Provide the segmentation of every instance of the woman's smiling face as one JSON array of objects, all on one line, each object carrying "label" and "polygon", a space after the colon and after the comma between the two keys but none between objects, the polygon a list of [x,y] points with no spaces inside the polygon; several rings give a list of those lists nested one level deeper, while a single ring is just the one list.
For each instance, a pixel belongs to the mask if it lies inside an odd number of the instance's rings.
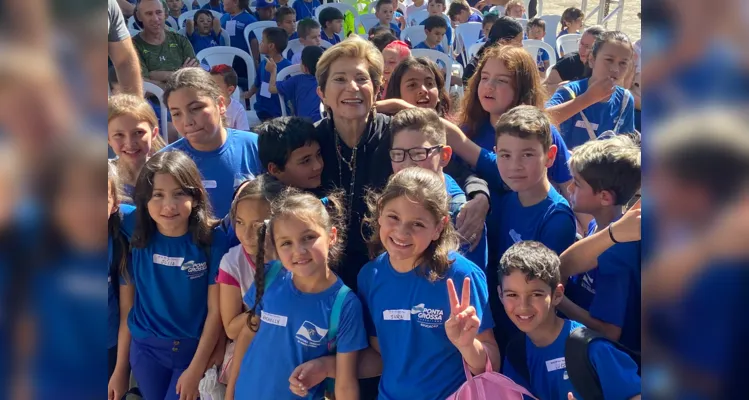
[{"label": "woman's smiling face", "polygon": [[368,70],[368,66],[365,60],[357,58],[343,57],[331,63],[328,81],[322,91],[318,87],[318,94],[324,103],[337,118],[350,119],[366,119],[372,108],[374,101],[375,87]]}]

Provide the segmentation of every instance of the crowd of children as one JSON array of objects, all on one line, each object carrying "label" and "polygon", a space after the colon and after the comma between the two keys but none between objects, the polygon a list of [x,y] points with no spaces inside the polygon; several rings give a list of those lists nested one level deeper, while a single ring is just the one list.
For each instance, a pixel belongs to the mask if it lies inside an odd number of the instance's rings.
[{"label": "crowd of children", "polygon": [[[275,0],[258,0],[253,14],[248,0],[210,1],[187,22],[184,30],[194,50],[227,44],[250,53],[255,64],[179,68],[163,81],[163,101],[179,139],[167,144],[150,101],[118,92],[109,98],[108,141],[115,157],[109,161],[109,399],[119,400],[130,388],[131,373],[145,399],[197,399],[204,373],[214,367],[228,399],[339,398],[446,399],[472,376],[501,372],[539,399],[580,399],[597,389],[609,400],[640,397],[640,145],[634,122],[635,51],[627,35],[616,31],[595,33],[582,79],[550,87],[544,84],[550,54],[529,54],[521,45],[523,38],[543,40],[549,27],[541,18],[531,18],[524,29],[516,19],[528,16],[523,1],[505,1],[505,15],[483,14],[463,0],[416,0],[408,9],[396,0],[378,0],[373,6],[379,23],[369,32],[370,43],[342,31],[346,15],[334,7],[315,13],[321,2],[302,0],[281,7]],[[459,78],[428,57],[412,57],[411,49],[429,49],[453,55],[453,28],[469,22],[481,22],[480,48]],[[315,122],[358,110],[372,93],[371,110],[366,128],[380,132],[356,143],[328,149]],[[463,237],[457,228],[472,204],[468,190],[458,184],[458,169],[468,171],[487,184],[486,207],[472,237]],[[358,150],[373,146],[391,163],[377,167],[392,173],[385,184],[354,181]],[[425,39],[417,44],[399,40],[401,29],[411,28],[407,15],[426,9],[430,15],[423,20]],[[349,240],[364,240],[370,253],[363,265],[339,265]],[[324,181],[331,162],[351,174],[351,184],[326,193]],[[576,8],[564,12],[560,34],[581,32],[583,14]],[[245,37],[244,29],[255,21],[275,21],[277,26]],[[351,196],[356,186],[368,187],[361,210],[353,210]],[[465,93],[454,102],[444,84],[465,82]],[[169,16],[178,18],[187,8],[182,1],[167,1]],[[585,340],[586,356],[569,359],[574,340]],[[260,125],[251,128],[245,106],[250,97]],[[333,52],[353,70],[332,69]],[[581,375],[593,373],[594,387],[580,387]],[[248,68],[255,70],[254,81],[242,82]],[[294,70],[285,80],[277,77],[288,67]],[[357,273],[344,276],[336,272],[340,267]],[[353,212],[363,223],[351,228]],[[366,52],[366,67],[355,67]],[[334,133],[352,127],[335,124]]]}]

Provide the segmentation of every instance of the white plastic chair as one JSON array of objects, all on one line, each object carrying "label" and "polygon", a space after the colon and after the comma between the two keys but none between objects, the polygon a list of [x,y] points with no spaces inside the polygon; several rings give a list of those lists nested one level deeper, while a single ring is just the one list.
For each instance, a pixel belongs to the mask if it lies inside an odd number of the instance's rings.
[{"label": "white plastic chair", "polygon": [[407,27],[415,26],[421,24],[425,19],[429,17],[429,13],[427,9],[423,9],[425,10],[420,10],[413,13],[407,17],[407,24],[406,22]]},{"label": "white plastic chair", "polygon": [[581,39],[582,35],[580,34],[565,34],[556,39],[556,49],[560,55],[578,51],[579,49],[579,43]]},{"label": "white plastic chair", "polygon": [[271,27],[277,27],[277,23],[274,21],[259,21],[246,25],[243,32],[243,36],[246,42],[247,46],[251,54],[251,49],[249,36],[250,32],[253,32],[259,43],[262,39],[262,33],[266,28]]},{"label": "white plastic chair", "polygon": [[450,89],[450,77],[452,69],[453,60],[446,54],[435,50],[427,49],[412,49],[411,53],[413,57],[425,57],[430,59],[436,63],[441,67],[444,65],[444,67],[446,74],[445,84],[445,88],[449,93]]},{"label": "white plastic chair", "polygon": [[171,16],[170,16],[165,19],[165,24],[172,29],[176,31],[178,31],[179,30],[178,26],[178,20],[175,18]]},{"label": "white plastic chair", "polygon": [[475,43],[468,48],[467,55],[467,64],[474,57],[483,46],[486,43]]},{"label": "white plastic chair", "polygon": [[545,22],[546,32],[543,40],[545,42],[553,47],[556,47],[556,36],[561,20],[561,16],[557,15],[546,15],[539,17]]},{"label": "white plastic chair", "polygon": [[537,40],[528,39],[523,41],[523,48],[526,49],[536,62],[538,56],[539,50],[543,49],[546,51],[549,57],[549,68],[547,68],[545,72],[547,76],[551,73],[552,67],[556,64],[557,60],[556,54],[554,48],[550,45],[543,41]]},{"label": "white plastic chair", "polygon": [[[231,66],[236,56],[243,59],[247,67],[247,76],[248,84],[252,85],[255,80],[256,73],[254,63],[251,56],[246,51],[229,46],[215,46],[200,51],[196,56],[197,61],[200,62],[205,61],[211,67],[216,65],[225,64]],[[256,96],[254,96],[250,101],[253,105]]]},{"label": "white plastic chair", "polygon": [[463,55],[464,64],[468,64],[467,51],[470,46],[478,41],[480,35],[482,30],[482,23],[476,22],[468,22],[457,26],[455,30],[456,42],[455,41],[457,51]]},{"label": "white plastic chair", "polygon": [[[300,65],[291,65],[278,72],[276,79],[276,82],[280,82],[284,81],[287,77],[298,75],[303,73]],[[287,116],[285,98],[280,93],[278,94],[281,107],[282,116]]]},{"label": "white plastic chair", "polygon": [[[178,24],[179,28],[181,28],[185,27],[185,21],[188,19],[193,19],[195,14],[195,13],[200,10],[191,10],[181,14],[178,20]],[[222,15],[221,13],[212,10],[208,10],[213,14],[214,18],[216,18],[221,19]]]},{"label": "white plastic chair", "polygon": [[166,104],[163,97],[165,92],[158,86],[150,82],[143,81],[143,87],[144,95],[151,94],[157,97],[159,102],[160,107],[160,128],[161,134],[164,140],[167,144],[169,143],[168,134],[168,112]]},{"label": "white plastic chair", "polygon": [[354,17],[354,26],[358,26],[359,14],[355,7],[351,5],[343,3],[326,3],[316,8],[314,12],[314,19],[319,21],[319,16],[321,11],[327,8],[336,8],[345,16],[346,11],[350,11]]},{"label": "white plastic chair", "polygon": [[128,18],[127,22],[127,26],[129,30],[134,31],[132,30],[139,31],[141,30],[141,27],[138,26],[135,19],[135,16],[132,16]]},{"label": "white plastic chair", "polygon": [[364,33],[368,33],[370,29],[371,29],[376,25],[377,25],[379,21],[377,17],[373,14],[363,14],[359,16],[359,24],[363,27],[366,32]]},{"label": "white plastic chair", "polygon": [[[409,41],[412,47],[414,47],[426,39],[426,34],[423,26],[419,25],[408,27],[401,32],[400,39],[403,41]],[[443,38],[441,45],[446,50],[444,51],[449,52],[450,48],[448,44],[447,36],[446,34]]]}]

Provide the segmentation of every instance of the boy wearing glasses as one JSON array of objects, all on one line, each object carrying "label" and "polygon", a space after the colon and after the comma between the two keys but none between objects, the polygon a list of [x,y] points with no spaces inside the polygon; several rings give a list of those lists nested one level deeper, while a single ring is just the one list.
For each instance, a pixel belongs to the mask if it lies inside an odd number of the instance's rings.
[{"label": "boy wearing glasses", "polygon": [[[438,115],[434,110],[423,108],[410,108],[397,113],[392,119],[391,123],[392,141],[389,153],[394,174],[408,167],[416,166],[430,170],[444,177],[446,189],[451,199],[450,206],[453,224],[461,208],[467,201],[467,197],[461,188],[451,176],[443,172],[444,167],[449,163],[452,155],[452,148],[446,144],[446,133],[445,128]],[[475,249],[470,251],[466,244],[461,249],[461,253],[485,271],[488,253],[486,238],[486,226],[481,239]]]}]

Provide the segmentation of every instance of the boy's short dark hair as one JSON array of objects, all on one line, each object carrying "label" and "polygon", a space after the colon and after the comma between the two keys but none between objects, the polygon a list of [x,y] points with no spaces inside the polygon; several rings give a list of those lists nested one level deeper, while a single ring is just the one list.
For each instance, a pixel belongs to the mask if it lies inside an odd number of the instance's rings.
[{"label": "boy's short dark hair", "polygon": [[535,18],[530,19],[527,24],[527,29],[529,32],[531,28],[535,27],[539,27],[546,31],[546,24],[544,20],[538,17],[533,17]]},{"label": "boy's short dark hair", "polygon": [[312,30],[321,28],[320,23],[312,18],[305,18],[298,23],[297,28],[298,36],[301,38],[305,38],[309,35]]},{"label": "boy's short dark hair", "polygon": [[235,70],[231,66],[224,64],[220,64],[212,67],[209,72],[212,75],[221,75],[223,78],[227,86],[232,86],[236,87],[238,84],[238,76]]},{"label": "boy's short dark hair", "polygon": [[344,20],[344,15],[338,8],[329,7],[320,11],[318,18],[320,24],[322,29],[326,29],[327,23],[337,20]]},{"label": "boy's short dark hair", "polygon": [[546,112],[534,106],[526,105],[520,105],[504,113],[500,118],[495,129],[495,143],[503,135],[509,135],[523,139],[530,139],[539,141],[542,145],[544,151],[548,151],[552,143],[551,126],[550,120]]},{"label": "boy's short dark hair", "polygon": [[456,0],[451,3],[447,11],[447,16],[453,19],[459,14],[464,11],[470,11],[470,7],[467,3],[460,1]]},{"label": "boy's short dark hair", "polygon": [[499,19],[499,15],[494,13],[489,13],[483,17],[482,23],[482,27],[484,27],[489,24],[494,24]]},{"label": "boy's short dark hair", "polygon": [[314,124],[307,119],[299,117],[279,117],[263,123],[257,129],[258,137],[258,147],[259,157],[263,168],[268,171],[270,163],[273,163],[279,170],[283,171],[293,151],[317,141],[316,136],[316,130]]},{"label": "boy's short dark hair", "polygon": [[296,12],[293,8],[286,6],[281,6],[277,11],[275,17],[275,19],[277,23],[281,23],[287,16],[292,15],[296,16]]},{"label": "boy's short dark hair", "polygon": [[526,281],[530,281],[534,279],[538,279],[547,284],[553,291],[561,281],[560,264],[559,256],[553,251],[540,242],[527,240],[516,243],[509,248],[502,256],[499,265],[498,272],[500,287],[502,284],[502,277],[509,276],[512,272],[517,270],[526,275]]},{"label": "boy's short dark hair", "polygon": [[370,40],[381,53],[384,50],[386,46],[393,42],[399,39],[392,33],[390,29],[388,29],[385,31],[374,35]]},{"label": "boy's short dark hair", "polygon": [[436,16],[430,16],[424,20],[423,24],[425,30],[430,31],[436,28],[442,28],[447,29],[447,21],[443,17],[434,15]]},{"label": "boy's short dark hair", "polygon": [[196,11],[193,17],[193,21],[196,25],[197,24],[199,16],[201,15],[205,15],[211,18],[211,22],[212,21],[214,17],[212,13],[209,10],[201,9],[197,11]]},{"label": "boy's short dark hair", "polygon": [[639,189],[641,184],[641,152],[639,147],[629,135],[618,135],[607,139],[589,141],[577,147],[570,158],[569,163],[570,170],[580,175],[591,187],[596,194],[604,190],[614,193],[616,205],[623,206],[632,198]]},{"label": "boy's short dark hair", "polygon": [[394,115],[391,122],[391,145],[393,140],[398,133],[404,130],[412,130],[421,132],[428,141],[434,145],[446,145],[446,131],[445,127],[436,111],[432,109],[422,108],[417,107],[403,110]]},{"label": "boy's short dark hair", "polygon": [[310,74],[314,76],[316,73],[316,66],[324,51],[323,47],[317,46],[306,46],[302,51],[301,58],[301,62],[304,67],[308,70]]},{"label": "boy's short dark hair", "polygon": [[394,5],[395,8],[395,2],[392,0],[378,0],[376,3],[375,7],[375,11],[378,13],[382,5]]},{"label": "boy's short dark hair", "polygon": [[269,27],[264,29],[262,34],[263,38],[267,38],[270,43],[274,45],[277,52],[282,53],[286,48],[288,44],[288,35],[286,31],[282,28],[278,27]]}]

